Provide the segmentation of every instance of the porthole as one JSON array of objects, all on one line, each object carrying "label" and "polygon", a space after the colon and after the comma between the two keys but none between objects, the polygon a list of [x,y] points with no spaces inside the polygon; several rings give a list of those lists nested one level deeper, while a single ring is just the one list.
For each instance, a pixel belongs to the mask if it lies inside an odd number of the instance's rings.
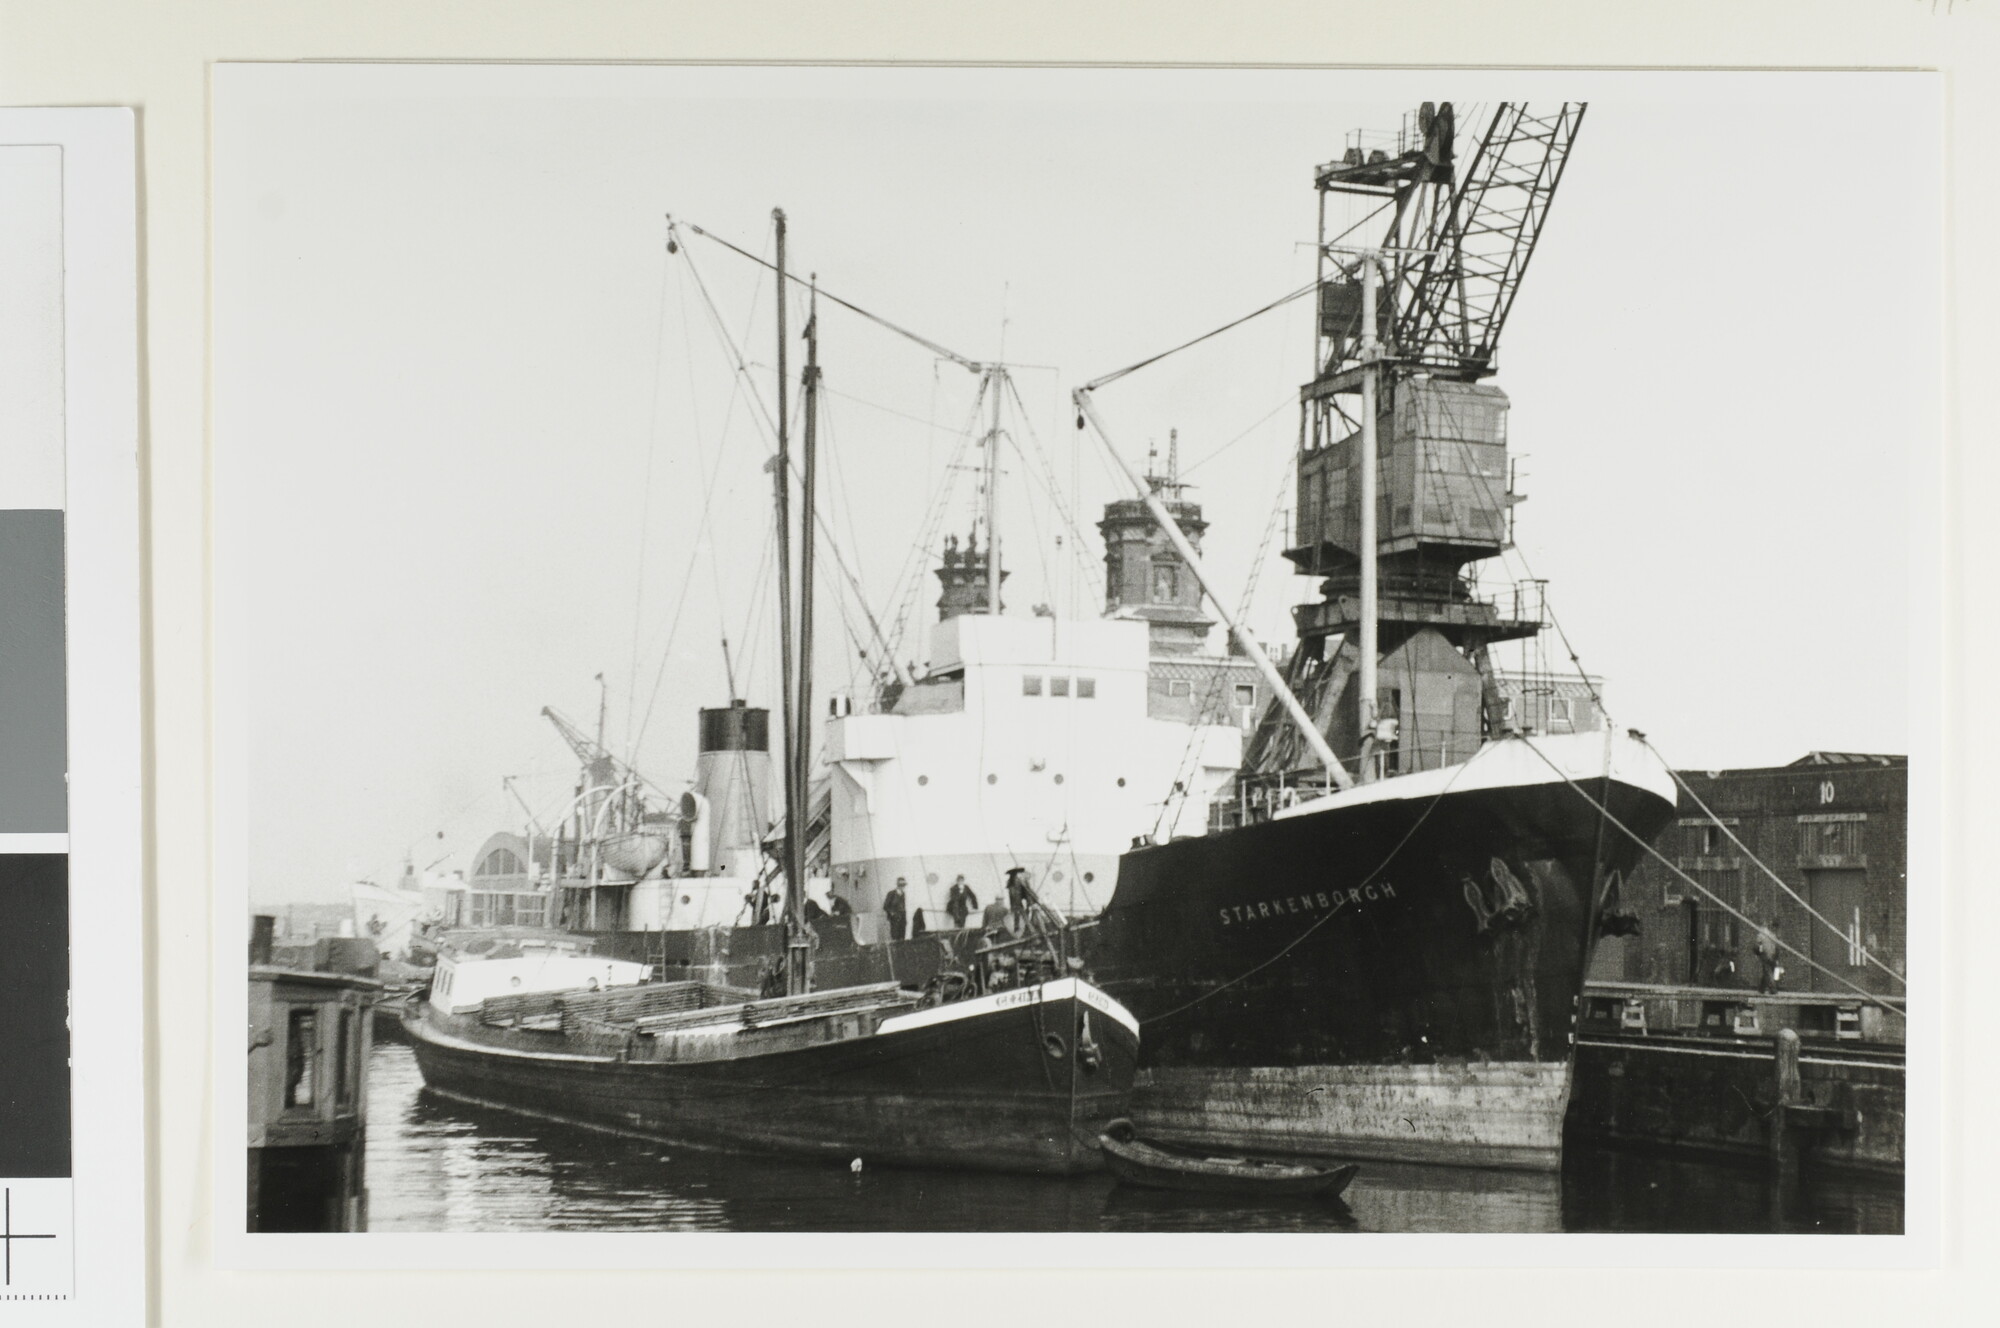
[{"label": "porthole", "polygon": [[1051,872],[1051,880],[1060,883],[1064,878],[1064,874],[1062,870],[1058,869]]},{"label": "porthole", "polygon": [[927,775],[920,774],[916,781],[919,786],[927,785],[929,781]]},{"label": "porthole", "polygon": [[934,886],[939,882],[939,874],[935,872],[929,872],[926,876],[927,884]]},{"label": "porthole", "polygon": [[1083,879],[1086,884],[1094,883],[1094,872],[1090,871],[1086,871],[1083,875]]},{"label": "porthole", "polygon": [[1127,780],[1123,777],[1119,777],[1116,781],[1117,787],[1121,788],[1126,787]]},{"label": "porthole", "polygon": [[997,784],[997,774],[989,773],[985,781],[990,785]]},{"label": "porthole", "polygon": [[1064,776],[1059,773],[1054,776],[1054,783],[1060,785],[1064,783]]},{"label": "porthole", "polygon": [[683,905],[687,905],[691,904],[691,895],[682,895],[679,902]]}]

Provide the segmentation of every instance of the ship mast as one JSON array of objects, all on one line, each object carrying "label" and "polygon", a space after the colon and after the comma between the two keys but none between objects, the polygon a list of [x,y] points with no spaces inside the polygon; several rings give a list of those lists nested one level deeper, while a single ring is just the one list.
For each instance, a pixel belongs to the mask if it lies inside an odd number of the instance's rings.
[{"label": "ship mast", "polygon": [[987,612],[995,617],[1001,613],[1000,587],[1001,577],[1000,538],[998,521],[999,455],[1002,387],[1006,380],[1005,369],[997,364],[986,367],[984,387],[990,396],[990,427],[986,440],[985,471],[985,518],[987,533]]},{"label": "ship mast", "polygon": [[798,874],[792,896],[798,902],[799,924],[788,945],[788,993],[799,994],[811,989],[810,940],[804,930],[802,912],[809,868],[806,836],[809,820],[809,766],[811,750],[813,616],[814,598],[814,531],[816,475],[816,420],[818,389],[816,282],[815,276],[806,329],[807,359],[804,376],[801,550],[799,573],[800,608],[797,723],[792,759],[796,765],[792,779],[797,796],[796,839],[791,840],[790,856]]},{"label": "ship mast", "polygon": [[778,561],[785,824],[783,865],[786,880],[785,923],[787,946],[786,972],[788,992],[804,991],[810,942],[805,926],[803,863],[804,796],[797,779],[799,745],[793,634],[789,427],[788,414],[786,221],[783,209],[773,209],[776,248],[777,354],[777,452],[774,468]]}]

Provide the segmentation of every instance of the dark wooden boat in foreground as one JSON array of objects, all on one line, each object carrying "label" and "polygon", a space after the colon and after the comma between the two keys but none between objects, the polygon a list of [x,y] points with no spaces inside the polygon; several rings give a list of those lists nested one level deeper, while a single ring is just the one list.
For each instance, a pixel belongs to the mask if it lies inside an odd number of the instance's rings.
[{"label": "dark wooden boat in foreground", "polygon": [[[1127,1109],[1137,1061],[1138,1020],[1084,979],[1063,977],[924,1008],[917,994],[890,983],[759,999],[751,993],[692,981],[494,996],[460,1008],[438,994],[406,1005],[404,1023],[427,1087],[446,1096],[573,1124],[674,1143],[913,1167],[1066,1174],[1099,1169],[1098,1135]],[[441,960],[446,989],[465,986],[466,968]]]},{"label": "dark wooden boat in foreground", "polygon": [[1354,1164],[1327,1167],[1291,1164],[1239,1157],[1204,1157],[1165,1150],[1139,1140],[1129,1119],[1111,1122],[1099,1140],[1107,1169],[1122,1183],[1150,1188],[1197,1192],[1268,1195],[1274,1197],[1320,1196],[1338,1198],[1360,1169]]},{"label": "dark wooden boat in foreground", "polygon": [[[449,1096],[567,1122],[684,1145],[747,1149],[902,1166],[1066,1174],[1101,1167],[1097,1136],[1127,1109],[1137,1063],[1139,1020],[1089,981],[1071,931],[1059,916],[1017,906],[1007,924],[989,929],[978,952],[920,993],[893,982],[822,987],[812,957],[820,941],[803,908],[812,871],[807,836],[811,718],[817,318],[807,316],[800,558],[791,558],[784,216],[776,211],[778,367],[776,501],[785,759],[785,831],[780,840],[785,898],[784,957],[759,975],[757,992],[699,981],[651,982],[652,964],[549,950],[474,958],[440,954],[428,996],[409,1004],[405,1027],[427,1087]],[[574,807],[577,843],[594,827],[587,863],[594,884],[607,868],[643,878],[663,865],[667,840],[648,848],[652,824],[630,795],[637,784],[603,746],[602,720],[596,741],[572,734],[591,776]]]}]

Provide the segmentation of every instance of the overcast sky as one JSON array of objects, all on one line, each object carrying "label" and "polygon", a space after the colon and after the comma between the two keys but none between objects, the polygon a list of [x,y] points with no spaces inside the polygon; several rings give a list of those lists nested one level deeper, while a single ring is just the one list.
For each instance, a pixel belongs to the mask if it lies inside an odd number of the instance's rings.
[{"label": "overcast sky", "polygon": [[[500,783],[512,774],[538,812],[561,797],[573,767],[540,707],[593,724],[605,673],[611,741],[667,788],[691,775],[696,708],[728,700],[721,636],[728,634],[740,693],[775,708],[767,412],[774,352],[770,281],[753,265],[698,237],[668,255],[666,214],[768,254],[772,206],[788,211],[795,271],[959,353],[1021,363],[1000,495],[1011,607],[1100,608],[1095,519],[1122,489],[1064,405],[1069,388],[1215,327],[1311,280],[1315,164],[1338,155],[1352,129],[1391,130],[1420,100],[1455,100],[1465,127],[1503,97],[1591,103],[1498,357],[1520,477],[1519,552],[1485,569],[1487,589],[1534,574],[1621,724],[1641,727],[1681,766],[1782,764],[1813,748],[1908,751],[1910,533],[1914,466],[1936,421],[1936,125],[1915,77],[396,68],[262,66],[219,70],[215,123],[217,639],[246,741],[246,814],[224,808],[223,834],[246,833],[254,899],[338,900],[351,879],[467,857],[488,832],[522,820]],[[853,316],[822,305],[825,511],[879,618],[895,622],[926,517],[948,479],[945,530],[969,526],[975,476],[948,468],[976,385],[964,370]],[[1101,411],[1134,460],[1177,428],[1217,579],[1240,595],[1289,486],[1298,386],[1311,372],[1310,308],[1304,301],[1102,390]],[[1313,592],[1278,556],[1287,527],[1264,555],[1251,619],[1267,641],[1288,638],[1287,606]],[[822,694],[857,677],[837,572],[823,564]],[[714,322],[718,313],[763,403],[751,401]],[[935,580],[924,573],[915,628],[934,619]]]}]

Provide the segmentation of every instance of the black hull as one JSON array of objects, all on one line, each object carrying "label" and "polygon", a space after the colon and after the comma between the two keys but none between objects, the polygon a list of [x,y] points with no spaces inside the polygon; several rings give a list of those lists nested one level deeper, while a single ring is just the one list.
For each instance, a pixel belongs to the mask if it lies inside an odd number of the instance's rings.
[{"label": "black hull", "polygon": [[[1631,869],[1640,850],[1566,784],[1533,784],[1364,803],[1138,850],[1124,857],[1113,903],[1088,938],[1094,978],[1144,1022],[1144,1071],[1133,1114],[1145,1130],[1169,1139],[1480,1165],[1555,1167],[1579,995],[1592,944],[1590,882]],[[1657,794],[1614,781],[1608,789],[1612,815],[1649,839],[1665,825],[1673,805]]]},{"label": "black hull", "polygon": [[[762,1151],[880,1165],[1065,1175],[1101,1167],[1096,1137],[1108,1122],[1126,1113],[1136,1065],[1137,1036],[1108,1014],[1067,996],[1038,1003],[1022,1001],[965,1018],[732,1059],[668,1062],[565,1053],[562,1034],[484,1028],[474,1019],[412,1006],[406,1028],[427,1087],[450,1097],[676,1145]],[[1078,1051],[1085,1013],[1098,1060],[1093,1070]]]},{"label": "black hull", "polygon": [[[1145,1134],[1173,1142],[1353,1158],[1543,1169],[1558,1167],[1577,1004],[1593,941],[1589,883],[1632,870],[1642,850],[1567,783],[1536,781],[1358,803],[1126,853],[1111,906],[1082,936],[1091,979],[1141,1019],[1144,1036],[1132,1114]],[[596,933],[599,951],[659,964],[667,977],[748,983],[783,946],[777,927],[672,933]],[[827,984],[895,980],[914,986],[938,968],[938,938],[857,947],[841,928],[825,926],[815,965]],[[1581,788],[1634,833],[1651,840],[1675,814],[1669,798],[1629,782],[1585,779]]]}]

